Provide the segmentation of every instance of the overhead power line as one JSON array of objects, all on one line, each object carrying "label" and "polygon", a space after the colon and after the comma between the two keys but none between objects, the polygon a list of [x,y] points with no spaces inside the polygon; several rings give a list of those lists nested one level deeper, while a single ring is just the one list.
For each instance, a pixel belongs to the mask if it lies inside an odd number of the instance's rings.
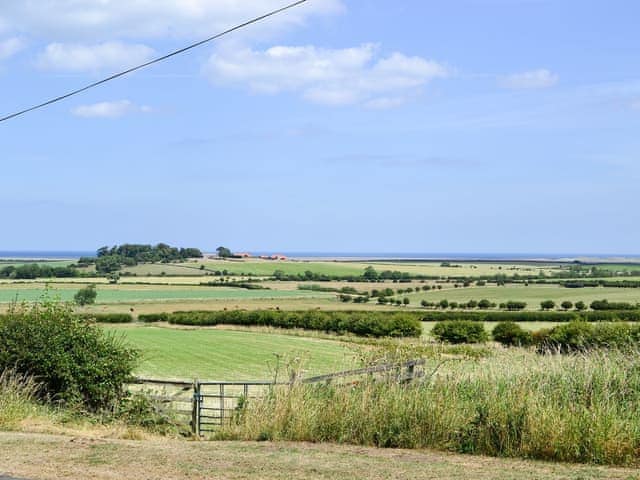
[{"label": "overhead power line", "polygon": [[250,25],[261,21],[307,2],[309,0],[299,0],[297,1],[235,26],[203,40],[144,63],[112,75],[78,89],[17,112],[10,114],[0,118],[0,122],[4,122],[27,113],[61,101],[70,97],[81,93],[128,74],[147,67],[183,53]]}]

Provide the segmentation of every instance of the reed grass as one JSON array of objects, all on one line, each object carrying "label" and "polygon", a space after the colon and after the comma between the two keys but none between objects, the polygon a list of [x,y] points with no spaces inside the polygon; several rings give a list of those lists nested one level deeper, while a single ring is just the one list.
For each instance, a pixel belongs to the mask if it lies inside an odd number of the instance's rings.
[{"label": "reed grass", "polygon": [[41,412],[42,408],[36,401],[36,395],[39,389],[39,385],[34,381],[32,377],[18,373],[13,370],[0,371],[0,430],[11,430],[17,428],[20,422]]},{"label": "reed grass", "polygon": [[231,424],[217,433],[218,438],[252,440],[282,440],[343,443],[383,447],[430,448],[469,453],[573,462],[626,465],[640,463],[640,352],[605,351],[571,355],[539,355],[522,349],[500,352],[496,357],[464,362],[451,362],[420,383],[406,384],[371,378],[351,385],[297,385],[278,388],[264,399],[248,401]]}]

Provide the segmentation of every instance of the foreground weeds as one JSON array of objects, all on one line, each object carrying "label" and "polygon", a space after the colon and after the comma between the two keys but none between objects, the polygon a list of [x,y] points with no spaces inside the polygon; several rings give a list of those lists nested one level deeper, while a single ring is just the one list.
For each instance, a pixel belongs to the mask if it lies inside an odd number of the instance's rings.
[{"label": "foreground weeds", "polygon": [[296,385],[277,388],[267,398],[249,401],[232,424],[218,433],[218,438],[253,440],[283,440],[344,443],[384,447],[417,448],[435,448],[457,452],[560,461],[626,465],[639,463],[640,457],[640,352],[627,353],[612,351],[567,356],[553,355],[541,356],[519,349],[470,362],[450,362],[421,381],[409,384],[371,379],[347,385]]},{"label": "foreground weeds", "polygon": [[0,371],[0,430],[11,430],[16,428],[22,421],[31,416],[41,414],[43,409],[36,402],[36,396],[39,390],[39,386],[31,377],[20,374],[12,370]]}]

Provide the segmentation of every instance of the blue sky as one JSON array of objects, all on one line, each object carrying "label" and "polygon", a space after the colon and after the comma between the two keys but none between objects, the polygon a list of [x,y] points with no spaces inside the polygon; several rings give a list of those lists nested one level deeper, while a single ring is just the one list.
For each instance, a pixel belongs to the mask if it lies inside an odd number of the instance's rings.
[{"label": "blue sky", "polygon": [[[212,250],[221,244],[240,250],[367,252],[509,252],[638,253],[640,162],[640,35],[637,31],[640,4],[632,1],[506,0],[397,1],[369,0],[311,0],[305,6],[204,47],[37,112],[0,124],[2,250],[72,249],[91,250],[105,244],[160,241]],[[234,1],[230,0],[32,0],[2,6],[0,17],[0,114],[11,112],[204,37],[287,2],[279,0]]]}]

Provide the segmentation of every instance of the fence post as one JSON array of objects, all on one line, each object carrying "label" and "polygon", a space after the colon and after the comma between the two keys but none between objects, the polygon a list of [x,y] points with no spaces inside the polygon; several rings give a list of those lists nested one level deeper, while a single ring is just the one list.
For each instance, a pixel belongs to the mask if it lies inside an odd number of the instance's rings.
[{"label": "fence post", "polygon": [[196,436],[200,436],[200,414],[201,392],[200,382],[196,379],[193,384],[193,391],[194,389],[192,404],[192,421],[191,419],[192,433]]}]

